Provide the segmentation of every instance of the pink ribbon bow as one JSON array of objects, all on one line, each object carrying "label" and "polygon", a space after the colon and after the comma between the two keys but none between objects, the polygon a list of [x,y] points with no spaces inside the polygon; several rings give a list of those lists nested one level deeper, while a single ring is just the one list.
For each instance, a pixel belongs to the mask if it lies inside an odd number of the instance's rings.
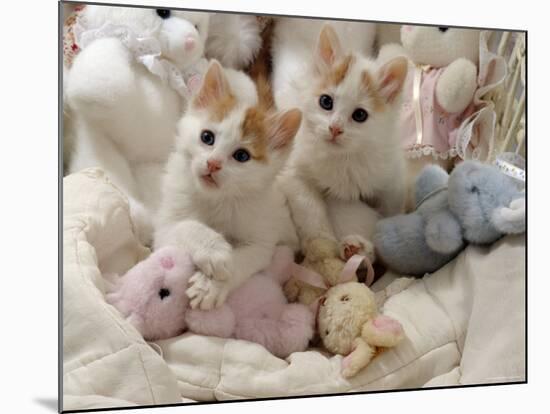
[{"label": "pink ribbon bow", "polygon": [[[370,261],[367,257],[359,255],[353,255],[346,263],[340,274],[337,284],[345,283],[351,281],[355,275],[357,270],[364,261],[368,269],[365,283],[369,287],[374,281],[374,270]],[[298,264],[293,263],[291,268],[292,276],[296,279],[312,286],[327,290],[332,287],[319,273]],[[310,305],[316,316],[318,311],[319,303],[321,298],[319,298]]]}]

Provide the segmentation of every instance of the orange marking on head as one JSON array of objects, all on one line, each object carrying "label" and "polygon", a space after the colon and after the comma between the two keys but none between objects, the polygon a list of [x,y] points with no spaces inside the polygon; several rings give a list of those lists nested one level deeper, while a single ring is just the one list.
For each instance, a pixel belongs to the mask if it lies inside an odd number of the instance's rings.
[{"label": "orange marking on head", "polygon": [[242,143],[247,146],[250,151],[253,158],[259,161],[264,161],[267,159],[268,143],[267,129],[266,127],[267,115],[265,111],[259,107],[251,107],[246,110],[245,116],[242,125]]},{"label": "orange marking on head", "polygon": [[361,74],[361,86],[366,93],[367,93],[373,104],[374,111],[380,112],[384,110],[385,106],[384,99],[379,95],[377,86],[374,81],[372,77],[368,71],[364,70]]}]

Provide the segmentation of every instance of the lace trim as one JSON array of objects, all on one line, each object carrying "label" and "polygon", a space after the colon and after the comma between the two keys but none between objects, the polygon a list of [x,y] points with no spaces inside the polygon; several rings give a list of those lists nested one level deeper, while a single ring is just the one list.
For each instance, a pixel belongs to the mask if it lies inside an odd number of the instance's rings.
[{"label": "lace trim", "polygon": [[437,151],[434,147],[427,145],[421,146],[415,146],[406,150],[405,153],[405,157],[413,159],[420,158],[424,156],[431,156],[436,159],[441,159],[445,160],[456,157],[458,155],[458,151],[454,148],[452,148],[444,152]]},{"label": "lace trim", "polygon": [[76,44],[80,50],[84,49],[95,40],[103,38],[117,38],[123,43],[134,56],[136,60],[142,64],[153,74],[159,77],[165,82],[181,96],[186,99],[189,99],[193,91],[195,85],[199,83],[202,76],[201,65],[203,59],[196,64],[191,66],[183,72],[170,61],[161,57],[161,47],[159,41],[152,35],[159,29],[156,27],[141,35],[135,33],[129,28],[125,26],[117,25],[107,22],[100,27],[96,28],[87,28],[85,17],[81,16],[74,23],[73,31]]}]

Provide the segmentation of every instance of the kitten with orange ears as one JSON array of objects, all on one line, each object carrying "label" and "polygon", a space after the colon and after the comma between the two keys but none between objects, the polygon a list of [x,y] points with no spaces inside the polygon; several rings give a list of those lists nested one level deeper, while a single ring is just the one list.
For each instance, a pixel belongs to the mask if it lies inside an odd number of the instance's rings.
[{"label": "kitten with orange ears", "polygon": [[284,74],[279,73],[289,66],[286,55],[277,52],[287,46],[276,36],[274,40],[274,77],[288,80],[273,91],[278,109],[297,107],[301,109],[304,119],[286,170],[281,178],[302,246],[310,239],[320,237],[340,241],[340,254],[344,260],[356,252],[374,258],[374,249],[370,239],[379,216],[396,214],[403,210],[405,197],[405,162],[397,128],[400,103],[400,94],[407,71],[406,58],[396,58],[383,65],[353,50],[344,51],[336,32],[328,23],[321,30],[316,44],[301,46],[312,57],[300,71]]},{"label": "kitten with orange ears", "polygon": [[301,113],[297,108],[281,112],[271,111],[259,101],[257,89],[252,80],[244,73],[222,68],[218,62],[212,61],[199,90],[186,113],[179,123],[175,149],[167,164],[163,184],[161,205],[155,227],[155,248],[166,245],[178,245],[188,250],[198,270],[191,278],[187,292],[192,308],[210,309],[221,305],[229,292],[253,274],[268,266],[278,243],[297,247],[298,241],[284,196],[274,185],[276,177],[289,156],[294,137],[301,124]]}]

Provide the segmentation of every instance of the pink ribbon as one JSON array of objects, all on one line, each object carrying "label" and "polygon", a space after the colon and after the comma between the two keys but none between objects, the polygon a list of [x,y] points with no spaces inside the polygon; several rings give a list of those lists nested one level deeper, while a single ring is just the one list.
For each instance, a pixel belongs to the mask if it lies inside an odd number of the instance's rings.
[{"label": "pink ribbon", "polygon": [[[337,284],[345,283],[351,281],[356,274],[356,271],[363,262],[367,265],[367,274],[365,284],[370,287],[374,280],[374,270],[370,261],[367,257],[359,255],[353,255],[346,263],[340,274]],[[328,290],[331,286],[320,274],[299,264],[293,263],[291,269],[292,277],[309,285],[323,289]],[[310,306],[314,313],[317,314],[321,298],[317,298]]]}]

